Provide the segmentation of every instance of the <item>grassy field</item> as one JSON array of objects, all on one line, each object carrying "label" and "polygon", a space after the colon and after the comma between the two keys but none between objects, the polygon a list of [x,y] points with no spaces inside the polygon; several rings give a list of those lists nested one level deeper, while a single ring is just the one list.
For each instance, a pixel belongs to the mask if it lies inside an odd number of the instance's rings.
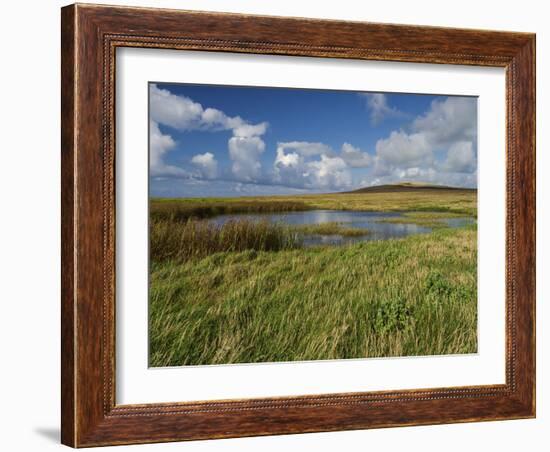
[{"label": "grassy field", "polygon": [[172,217],[185,218],[192,216],[203,218],[221,214],[236,213],[262,213],[316,209],[330,209],[376,211],[398,211],[439,212],[469,215],[476,215],[477,209],[477,199],[476,192],[472,190],[448,190],[441,189],[430,191],[407,191],[360,193],[338,193],[315,195],[304,195],[230,198],[152,199],[151,204],[151,216],[156,217]]},{"label": "grassy field", "polygon": [[[152,366],[193,365],[469,353],[477,351],[477,245],[475,224],[454,229],[441,226],[441,217],[476,215],[476,197],[473,191],[440,190],[436,193],[424,192],[371,193],[223,199],[155,200],[151,202],[150,360]],[[409,222],[437,225],[431,233],[390,240],[357,243],[352,245],[302,248],[299,233],[346,233],[346,226],[338,224],[317,225],[308,230],[261,222],[233,221],[215,229],[204,219],[221,213],[294,211],[318,208],[375,211],[408,211]]]}]

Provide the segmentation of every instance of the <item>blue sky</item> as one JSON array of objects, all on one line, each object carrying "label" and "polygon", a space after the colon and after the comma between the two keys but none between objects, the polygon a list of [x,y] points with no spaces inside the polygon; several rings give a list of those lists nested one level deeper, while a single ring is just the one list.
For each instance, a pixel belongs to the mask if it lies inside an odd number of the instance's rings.
[{"label": "blue sky", "polygon": [[458,186],[476,187],[477,176],[477,98],[408,94],[251,87],[150,83],[150,191],[152,196],[179,197],[236,196],[344,191],[365,186],[411,181],[419,181]]}]

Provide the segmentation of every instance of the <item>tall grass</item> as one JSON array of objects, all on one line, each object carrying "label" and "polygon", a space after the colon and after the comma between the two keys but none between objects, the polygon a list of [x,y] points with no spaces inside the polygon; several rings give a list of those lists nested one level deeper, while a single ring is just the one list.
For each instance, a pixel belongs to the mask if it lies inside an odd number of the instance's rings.
[{"label": "tall grass", "polygon": [[150,259],[155,262],[170,261],[183,262],[192,258],[198,258],[219,252],[238,252],[246,250],[267,251],[277,251],[297,248],[300,244],[300,239],[298,234],[288,227],[281,224],[271,223],[267,220],[260,221],[240,220],[231,220],[221,225],[207,221],[191,218],[181,221],[153,219],[150,224]]},{"label": "tall grass", "polygon": [[299,211],[303,211],[312,209],[312,207],[301,201],[283,200],[279,201],[275,200],[252,199],[239,199],[231,201],[226,200],[214,201],[207,201],[190,199],[186,200],[152,200],[150,203],[150,218],[157,220],[162,220],[183,221],[191,218],[202,219],[224,214],[249,213],[269,213]]},{"label": "tall grass", "polygon": [[328,247],[281,251],[276,253],[250,250],[239,252],[222,252],[179,264],[173,261],[153,262],[151,273],[150,306],[150,362],[152,366],[167,366],[265,362],[470,353],[477,351],[477,302],[476,229],[474,225],[458,229],[440,229],[425,235],[410,236],[404,239],[368,242],[342,247]]}]

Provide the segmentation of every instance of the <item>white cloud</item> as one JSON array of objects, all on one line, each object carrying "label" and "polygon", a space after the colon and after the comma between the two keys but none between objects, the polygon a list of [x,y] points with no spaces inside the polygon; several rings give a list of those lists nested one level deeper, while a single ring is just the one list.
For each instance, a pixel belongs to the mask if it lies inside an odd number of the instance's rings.
[{"label": "white cloud", "polygon": [[373,160],[371,155],[366,152],[361,151],[361,149],[357,148],[346,142],[342,146],[340,156],[346,163],[349,166],[353,168],[362,168],[370,166]]},{"label": "white cloud", "polygon": [[346,142],[342,145],[340,153],[335,152],[329,145],[318,142],[292,141],[294,142],[278,142],[274,164],[273,182],[279,183],[294,187],[304,187],[312,189],[337,190],[351,187],[352,181],[351,168],[364,168],[372,165],[373,157],[360,149]]},{"label": "white cloud", "polygon": [[203,177],[209,179],[213,179],[217,176],[218,172],[218,164],[213,154],[209,152],[202,154],[198,154],[193,157],[190,161],[196,166],[197,166]]},{"label": "white cloud", "polygon": [[345,161],[339,157],[329,157],[325,155],[321,155],[321,160],[308,163],[308,175],[311,182],[309,186],[317,188],[340,188],[349,187],[352,182],[352,178]]},{"label": "white cloud", "polygon": [[150,84],[150,116],[153,121],[180,130],[232,130],[235,136],[256,136],[263,135],[266,131],[268,124],[264,122],[254,125],[249,123],[238,116],[232,117],[227,115],[220,110],[213,108],[205,108],[199,103],[183,95],[176,95],[165,89],[160,88],[155,84]]},{"label": "white cloud", "polygon": [[393,131],[388,138],[379,140],[376,144],[376,152],[378,158],[390,166],[416,166],[422,164],[429,164],[432,160],[432,148],[427,139],[426,134],[418,133],[408,134],[402,131]]},{"label": "white cloud", "polygon": [[446,147],[458,141],[475,141],[477,134],[477,102],[476,98],[470,97],[448,97],[444,100],[434,100],[429,111],[425,114],[415,119],[413,123],[413,129],[426,135],[428,141],[435,147]]},{"label": "white cloud", "polygon": [[428,111],[413,121],[409,132],[402,130],[392,131],[388,137],[378,140],[374,160],[373,180],[384,184],[399,179],[420,180],[436,183],[464,186],[475,186],[477,177],[475,174],[476,166],[477,116],[476,99],[464,97],[449,97],[445,99],[433,101]]},{"label": "white cloud", "polygon": [[[229,156],[233,162],[232,171],[235,178],[244,181],[254,181],[258,179],[261,173],[261,165],[259,158],[265,148],[265,144],[260,136],[266,133],[268,122],[251,124],[238,116],[230,117],[220,110],[213,108],[205,108],[200,104],[185,96],[175,95],[168,90],[159,88],[156,84],[150,84],[151,145],[152,165],[151,173],[158,176],[170,176],[186,174],[185,170],[163,164],[163,157],[167,152],[175,147],[175,143],[171,136],[166,134],[160,134],[159,124],[179,130],[202,130],[209,131],[231,130],[233,135],[228,142]],[[211,162],[205,162],[204,155],[200,159],[191,162],[200,168],[202,177],[211,178],[213,174],[217,174],[217,163],[214,158]]]},{"label": "white cloud", "polygon": [[236,126],[233,130],[234,136],[239,137],[248,137],[259,136],[263,135],[266,131],[268,126],[268,122],[263,122],[258,124],[254,125],[244,123]]},{"label": "white cloud", "polygon": [[277,150],[276,163],[280,163],[284,167],[289,168],[296,167],[303,163],[303,159],[301,155],[295,152],[285,154],[284,149],[279,147]]},{"label": "white cloud", "polygon": [[318,155],[332,155],[333,153],[331,147],[325,144],[317,142],[294,141],[290,142],[279,142],[277,147],[278,151],[279,149],[283,152],[290,149],[299,154],[305,157],[310,157]]},{"label": "white cloud", "polygon": [[174,148],[176,144],[172,137],[161,132],[156,122],[150,121],[149,141],[150,151],[149,157],[150,163],[150,175],[154,177],[166,176],[183,177],[187,176],[187,172],[180,168],[170,165],[164,164],[164,155],[169,151]]},{"label": "white cloud", "polygon": [[274,182],[281,184],[286,184],[292,186],[297,186],[304,185],[305,181],[305,173],[306,173],[304,157],[296,152],[290,152],[286,153],[283,147],[277,147],[276,156],[273,166],[274,166],[274,173],[273,178]]},{"label": "white cloud", "polygon": [[336,156],[330,147],[321,143],[297,142],[290,142],[286,143],[279,143],[274,164],[273,182],[293,187],[303,187],[313,189],[339,189],[348,187],[352,184],[352,179],[348,164],[342,157]]},{"label": "white cloud", "polygon": [[208,108],[204,109],[202,105],[183,95],[175,95],[168,90],[160,88],[155,84],[150,84],[150,116],[153,121],[178,130],[195,130],[199,129],[206,130],[226,130],[246,124],[240,117],[229,117],[219,110],[212,108]]},{"label": "white cloud", "polygon": [[214,108],[207,108],[202,111],[200,118],[203,128],[213,127],[211,128],[232,129],[231,124],[239,123],[243,120],[240,117],[232,118],[229,117],[219,110]]},{"label": "white cloud", "polygon": [[387,118],[404,116],[404,113],[394,107],[390,107],[388,104],[386,95],[382,93],[360,93],[360,96],[366,100],[370,115],[370,120],[371,124],[376,125],[380,123]]},{"label": "white cloud", "polygon": [[149,92],[150,112],[150,119],[155,122],[177,129],[183,130],[192,129],[199,127],[203,113],[203,109],[201,105],[184,96],[178,96],[171,93],[167,90],[158,88],[156,84],[151,84]]},{"label": "white cloud", "polygon": [[261,165],[259,160],[261,155],[265,149],[265,142],[259,137],[254,136],[250,137],[243,137],[235,136],[230,138],[228,143],[229,155],[232,161],[232,172],[237,180],[252,182],[257,181],[261,175]]},{"label": "white cloud", "polygon": [[267,122],[263,122],[255,125],[245,124],[239,124],[233,131],[234,136],[229,139],[228,143],[229,155],[232,161],[232,173],[237,180],[249,182],[255,182],[259,180],[261,176],[261,169],[260,156],[265,150],[265,142],[259,137],[266,132],[267,126]]},{"label": "white cloud", "polygon": [[446,160],[443,166],[443,170],[449,172],[469,173],[475,170],[476,166],[476,159],[472,144],[472,142],[466,141],[461,141],[453,144],[449,149]]}]

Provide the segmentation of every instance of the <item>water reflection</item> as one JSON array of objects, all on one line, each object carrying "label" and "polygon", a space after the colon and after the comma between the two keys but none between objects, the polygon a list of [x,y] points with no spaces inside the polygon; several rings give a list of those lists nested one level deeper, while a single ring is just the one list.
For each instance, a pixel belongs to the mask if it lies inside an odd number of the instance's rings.
[{"label": "water reflection", "polygon": [[[374,240],[383,240],[411,235],[431,232],[433,228],[412,223],[392,223],[379,221],[390,218],[408,218],[399,212],[370,212],[335,210],[312,210],[299,212],[288,212],[272,214],[241,214],[221,215],[210,220],[219,225],[231,220],[242,219],[256,221],[267,220],[271,222],[279,222],[291,225],[304,225],[334,222],[339,223],[346,227],[369,230],[364,236],[358,236],[348,237],[336,234],[328,235],[311,234],[304,237],[305,246],[326,245],[341,245]],[[453,228],[463,226],[475,222],[472,217],[461,217],[457,218],[437,218]]]}]

